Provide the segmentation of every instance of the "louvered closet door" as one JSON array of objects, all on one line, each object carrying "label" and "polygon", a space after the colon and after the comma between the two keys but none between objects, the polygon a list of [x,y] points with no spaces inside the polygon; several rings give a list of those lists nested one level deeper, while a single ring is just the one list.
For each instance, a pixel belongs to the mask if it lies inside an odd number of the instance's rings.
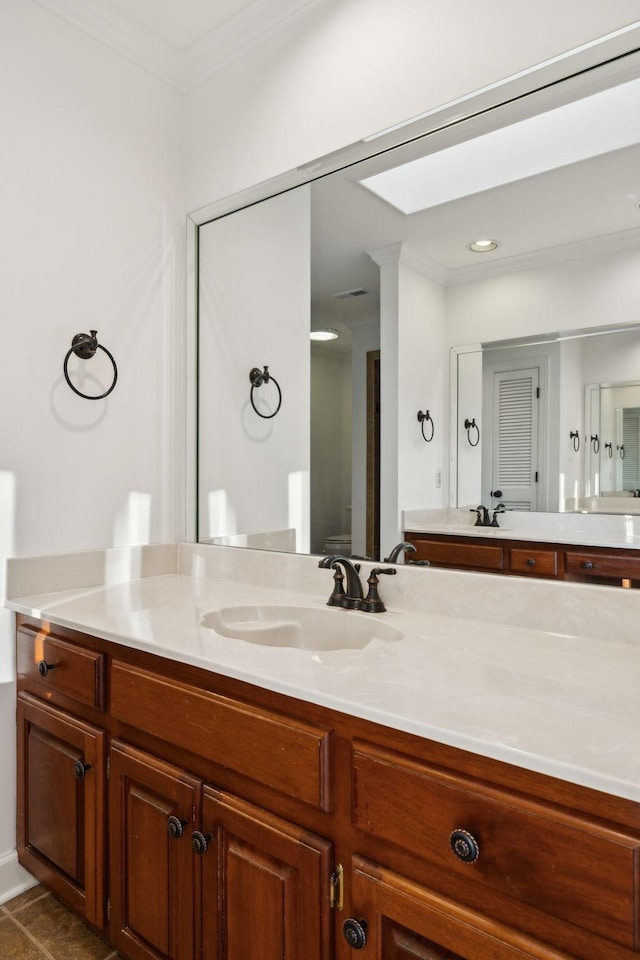
[{"label": "louvered closet door", "polygon": [[538,406],[539,368],[526,369],[493,373],[493,435],[491,488],[502,490],[501,499],[508,509],[535,511],[537,506],[538,444]]}]

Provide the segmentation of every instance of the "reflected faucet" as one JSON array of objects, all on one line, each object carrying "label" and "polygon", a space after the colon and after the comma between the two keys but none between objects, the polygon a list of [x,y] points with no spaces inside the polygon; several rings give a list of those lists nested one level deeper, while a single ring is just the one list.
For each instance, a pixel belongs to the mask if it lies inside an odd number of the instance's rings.
[{"label": "reflected faucet", "polygon": [[415,553],[417,548],[414,544],[407,542],[402,542],[393,547],[388,556],[384,558],[383,562],[388,563],[397,563],[400,561],[400,557],[407,553]]},{"label": "reflected faucet", "polygon": [[[334,568],[334,589],[328,601],[328,605],[340,606],[347,609],[360,608],[364,599],[362,584],[359,576],[360,564],[353,564],[349,559],[339,555],[331,555],[321,559],[317,565],[321,568]],[[343,586],[344,575],[340,569],[342,565],[347,579],[346,593]]]},{"label": "reflected faucet", "polygon": [[506,508],[504,503],[500,502],[496,506],[493,512],[493,518],[491,524],[492,527],[497,527],[499,526],[497,518],[499,514],[505,513]]},{"label": "reflected faucet", "polygon": [[491,522],[488,509],[484,505],[480,505],[476,508],[471,508],[470,512],[476,512],[476,521],[474,526],[491,526]]}]

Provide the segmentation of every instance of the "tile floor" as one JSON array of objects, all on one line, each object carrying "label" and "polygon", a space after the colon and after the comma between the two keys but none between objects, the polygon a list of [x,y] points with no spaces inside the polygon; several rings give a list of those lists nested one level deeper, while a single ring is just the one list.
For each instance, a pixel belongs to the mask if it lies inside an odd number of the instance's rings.
[{"label": "tile floor", "polygon": [[69,911],[42,886],[36,886],[0,907],[0,960],[119,960],[119,955],[107,944],[100,939],[77,917]]}]

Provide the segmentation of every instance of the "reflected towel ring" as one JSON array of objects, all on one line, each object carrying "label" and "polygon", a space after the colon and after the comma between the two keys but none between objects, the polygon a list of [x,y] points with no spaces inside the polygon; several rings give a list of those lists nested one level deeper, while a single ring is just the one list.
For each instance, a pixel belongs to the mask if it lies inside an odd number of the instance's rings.
[{"label": "reflected towel ring", "polygon": [[573,448],[576,453],[579,452],[580,446],[580,442],[579,431],[570,431],[570,437],[573,441]]},{"label": "reflected towel ring", "polygon": [[[268,366],[264,366],[263,371],[256,367],[250,369],[249,378],[251,383],[250,400],[252,406],[257,415],[264,419],[270,419],[276,416],[280,409],[282,401],[282,393],[278,382],[274,377],[269,374]],[[271,382],[275,384],[278,394],[278,402],[275,410],[270,414],[263,414],[258,410],[254,401],[254,390],[265,384]]]},{"label": "reflected towel ring", "polygon": [[593,452],[598,455],[600,448],[600,441],[598,435],[591,435],[591,442],[593,446]]},{"label": "reflected towel ring", "polygon": [[612,442],[608,442],[604,444],[605,450],[609,451],[608,452],[608,457],[611,459],[613,455],[612,448]]},{"label": "reflected towel ring", "polygon": [[[428,410],[423,413],[422,411],[418,411],[417,415],[417,419],[421,424],[421,428],[423,439],[428,443],[433,440],[435,429],[433,421]],[[425,422],[429,422],[431,425],[431,429],[430,436],[427,438],[425,434],[425,430],[424,426]]]},{"label": "reflected towel ring", "polygon": [[618,452],[619,450],[620,459],[625,459],[625,454],[624,445],[622,444],[618,446],[617,445]]},{"label": "reflected towel ring", "polygon": [[[478,445],[480,438],[480,433],[478,425],[477,425],[474,417],[471,421],[467,418],[464,422],[464,426],[467,432],[467,439],[470,446],[474,447]],[[476,433],[476,437],[475,442],[472,441],[470,431],[475,429]]]},{"label": "reflected towel ring", "polygon": [[[82,398],[93,400],[98,400],[106,397],[114,390],[118,377],[118,373],[115,359],[108,349],[97,342],[97,330],[91,330],[90,334],[82,333],[77,334],[73,337],[71,346],[64,359],[63,366],[64,377],[71,390]],[[72,384],[68,371],[68,361],[73,353],[80,358],[86,360],[91,359],[96,353],[98,349],[102,350],[109,358],[113,366],[113,380],[109,388],[100,395],[88,395],[83,393]]]}]

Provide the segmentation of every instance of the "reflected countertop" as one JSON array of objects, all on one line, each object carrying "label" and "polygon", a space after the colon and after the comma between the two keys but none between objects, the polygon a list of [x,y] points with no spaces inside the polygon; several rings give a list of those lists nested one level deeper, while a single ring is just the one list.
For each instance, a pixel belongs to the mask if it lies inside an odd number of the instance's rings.
[{"label": "reflected countertop", "polygon": [[[493,622],[474,618],[472,605],[465,616],[429,612],[421,599],[431,591],[456,594],[486,589],[486,576],[453,572],[399,568],[402,575],[388,579],[405,585],[395,595],[389,585],[384,623],[397,629],[402,639],[374,639],[363,649],[317,651],[261,645],[218,635],[205,616],[218,608],[244,604],[297,604],[326,610],[327,572],[317,570],[317,558],[302,557],[273,560],[283,587],[274,587],[266,573],[270,560],[259,552],[187,545],[180,552],[174,547],[140,573],[140,564],[102,565],[112,571],[102,582],[72,584],[72,571],[53,577],[56,589],[32,595],[15,595],[15,589],[46,583],[44,564],[30,580],[27,560],[9,561],[7,606],[16,611],[169,659],[177,660],[414,734],[640,802],[640,754],[637,743],[640,726],[640,644],[632,627],[640,612],[640,596],[621,599],[620,632],[600,629],[592,617],[584,635],[576,632],[555,632],[520,623]],[[574,612],[592,597],[595,611],[610,603],[615,588],[561,584],[530,586],[528,581],[518,587],[533,607],[556,602]],[[339,617],[364,616],[355,611],[337,611]],[[203,551],[219,551],[213,561]],[[99,579],[84,572],[84,580]],[[52,572],[56,558],[48,558]]]},{"label": "reflected countertop", "polygon": [[430,533],[436,535],[479,537],[501,540],[522,540],[564,544],[576,546],[593,546],[640,549],[640,516],[624,514],[610,515],[575,512],[554,514],[537,512],[507,511],[498,516],[499,527],[475,526],[474,511],[464,508],[403,511],[403,528],[406,533]]}]

